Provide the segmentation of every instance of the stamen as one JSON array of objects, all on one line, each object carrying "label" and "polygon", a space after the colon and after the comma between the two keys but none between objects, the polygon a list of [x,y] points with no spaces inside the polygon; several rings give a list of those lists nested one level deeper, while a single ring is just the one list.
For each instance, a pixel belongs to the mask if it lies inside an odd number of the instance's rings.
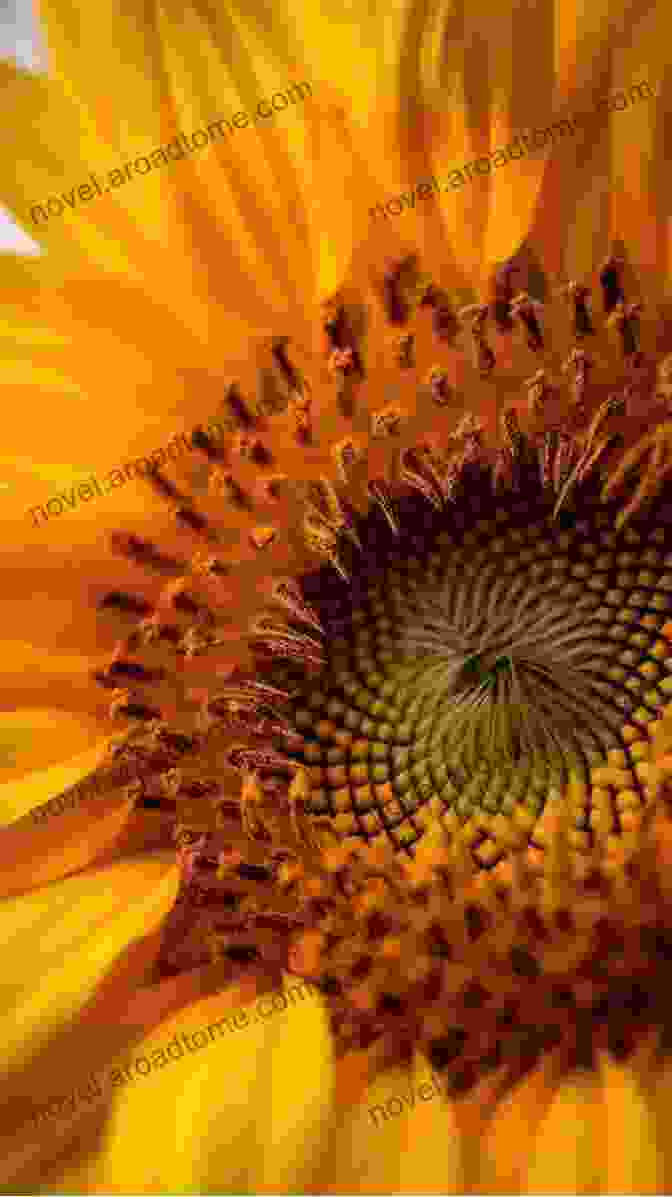
[{"label": "stamen", "polygon": [[402,450],[399,457],[399,474],[401,481],[414,490],[422,494],[435,509],[441,511],[443,507],[443,496],[441,484],[438,478],[427,450],[425,446],[411,446]]},{"label": "stamen", "polygon": [[353,440],[350,436],[334,444],[331,453],[336,467],[339,479],[345,485],[349,485],[352,481],[353,475],[357,467],[365,459],[365,452],[361,442]]},{"label": "stamen", "polygon": [[328,358],[334,350],[347,348],[347,319],[344,306],[337,300],[325,301],[322,325],[326,338],[325,352]]},{"label": "stamen", "polygon": [[147,723],[154,721],[161,718],[161,710],[150,706],[137,697],[129,690],[119,690],[115,699],[110,703],[109,710],[110,717],[114,719],[124,718],[133,719]]},{"label": "stamen", "polygon": [[488,318],[489,312],[487,305],[468,305],[460,310],[458,314],[460,321],[469,322],[472,341],[472,358],[474,366],[483,377],[489,376],[496,364],[496,357],[493,351],[485,339],[484,328]]},{"label": "stamen", "polygon": [[437,406],[442,407],[448,406],[455,401],[456,395],[454,388],[450,385],[447,373],[441,367],[433,367],[429,373],[426,380],[426,384],[430,387],[432,400]]},{"label": "stamen", "polygon": [[295,391],[292,396],[291,408],[295,426],[295,438],[299,444],[311,444],[313,439],[313,430],[311,416],[312,399]]},{"label": "stamen", "polygon": [[392,533],[398,537],[400,533],[400,528],[394,502],[391,488],[383,479],[377,479],[368,483],[367,489],[370,500],[380,509],[384,516]]},{"label": "stamen", "polygon": [[276,713],[269,709],[262,695],[250,689],[230,687],[208,698],[205,704],[206,726],[211,726],[211,721],[215,720],[240,734],[270,738],[287,736],[291,731],[291,724],[283,717],[278,717]]},{"label": "stamen", "polygon": [[651,499],[658,493],[663,482],[672,472],[672,461],[668,456],[670,436],[669,429],[666,425],[662,425],[641,437],[639,441],[626,453],[605,484],[602,491],[602,497],[605,502],[613,497],[637,469],[648,459],[648,467],[631,500],[619,513],[616,520],[616,527],[619,531]]},{"label": "stamen", "polygon": [[[579,451],[575,441],[566,431],[560,430],[558,436],[558,443],[553,466],[553,487],[556,495],[560,495],[571,475],[576,463]],[[554,511],[554,519],[557,517]]]},{"label": "stamen", "polygon": [[573,310],[572,335],[578,340],[595,334],[588,305],[588,300],[590,296],[590,288],[575,281],[570,281],[561,291],[569,300]]},{"label": "stamen", "polygon": [[[243,827],[246,833],[251,839],[262,838],[271,839],[270,834],[264,823],[261,812],[264,805],[264,793],[257,773],[254,768],[254,759],[248,753],[244,759],[246,763],[237,764],[231,761],[235,768],[242,768],[244,772],[240,798],[240,810]],[[237,755],[235,760],[241,760]]]},{"label": "stamen", "polygon": [[291,772],[292,768],[291,764],[286,756],[270,749],[255,748],[244,744],[239,745],[233,745],[226,750],[226,756],[229,763],[235,770],[251,774],[258,780],[259,770],[267,770],[273,773],[284,773]]},{"label": "stamen", "polygon": [[623,355],[627,360],[632,358],[639,352],[639,318],[642,308],[641,303],[634,303],[626,306],[623,301],[619,301],[614,307],[607,320],[607,325],[616,328],[621,338]]},{"label": "stamen", "polygon": [[248,432],[241,431],[236,434],[233,446],[234,454],[242,460],[250,461],[259,466],[267,466],[272,464],[273,458],[271,453],[258,436],[251,436]]},{"label": "stamen", "polygon": [[536,353],[545,347],[539,318],[539,314],[543,309],[543,304],[533,300],[526,292],[519,292],[511,303],[511,314],[520,319],[526,331],[528,347]]},{"label": "stamen", "polygon": [[351,375],[354,371],[356,366],[354,352],[350,346],[344,349],[335,349],[331,354],[328,361],[328,368],[331,374],[343,377]]},{"label": "stamen", "polygon": [[657,368],[657,388],[655,393],[657,397],[667,404],[668,408],[672,408],[672,354],[668,354],[659,364]]},{"label": "stamen", "polygon": [[253,622],[250,634],[252,642],[257,650],[266,654],[275,659],[284,659],[308,666],[320,667],[324,662],[324,654],[321,645],[310,636],[294,631],[290,625],[274,621],[272,616],[260,615]]},{"label": "stamen", "polygon": [[454,312],[447,293],[436,287],[430,286],[426,291],[422,300],[423,305],[432,307],[432,331],[439,341],[452,345],[460,329],[459,321]]},{"label": "stamen", "polygon": [[210,434],[201,426],[197,426],[191,433],[191,442],[194,448],[204,453],[209,461],[214,461],[223,460],[225,454],[222,446],[217,445]]},{"label": "stamen", "polygon": [[215,467],[211,472],[210,485],[212,493],[223,497],[233,506],[241,510],[250,510],[252,506],[250,497],[241,485],[230,471]]},{"label": "stamen", "polygon": [[548,379],[545,369],[540,369],[524,384],[527,389],[527,405],[528,413],[533,417],[543,417],[546,404],[554,397],[554,388]]},{"label": "stamen", "polygon": [[302,528],[304,541],[309,551],[327,559],[345,581],[349,581],[349,576],[339,556],[338,536],[332,527],[318,518],[307,512],[304,516]]},{"label": "stamen", "polygon": [[510,332],[514,326],[511,310],[511,304],[516,292],[514,277],[520,274],[520,267],[513,262],[509,261],[500,266],[494,275],[493,286],[492,314],[499,332],[503,334]]},{"label": "stamen", "polygon": [[320,636],[324,635],[324,628],[314,608],[305,601],[298,582],[292,578],[275,578],[272,584],[271,596],[274,601],[280,604],[287,613],[299,622],[313,628]]},{"label": "stamen", "polygon": [[399,435],[404,417],[404,411],[398,403],[389,403],[371,414],[370,433],[372,439],[381,439],[393,436]]},{"label": "stamen", "polygon": [[574,349],[563,363],[562,372],[570,377],[571,397],[571,405],[578,418],[585,419],[586,411],[586,395],[590,373],[594,365],[593,361],[586,352],[580,349]]},{"label": "stamen", "polygon": [[395,349],[397,365],[402,369],[409,369],[414,367],[415,363],[415,340],[413,334],[406,334],[398,338],[395,344]]},{"label": "stamen", "polygon": [[406,324],[410,318],[421,294],[427,290],[427,280],[423,280],[419,277],[416,256],[409,256],[401,261],[394,269],[385,274],[383,281],[383,298],[387,318],[392,324],[401,325]]},{"label": "stamen", "polygon": [[120,531],[111,534],[110,541],[113,550],[149,571],[164,574],[184,574],[187,569],[187,563],[183,560],[163,554],[152,541],[146,540],[138,536]]},{"label": "stamen", "polygon": [[545,496],[549,497],[554,489],[554,463],[559,444],[559,433],[557,429],[549,429],[544,434],[542,445],[539,451],[540,473],[540,482]]},{"label": "stamen", "polygon": [[293,394],[301,396],[306,389],[310,389],[310,385],[293,366],[288,357],[287,348],[291,338],[283,337],[275,340],[272,347],[272,356],[281,373]]},{"label": "stamen", "polygon": [[275,526],[269,525],[259,525],[252,528],[249,532],[248,536],[252,547],[259,551],[266,549],[273,545],[278,539],[278,530]]},{"label": "stamen", "polygon": [[560,490],[554,510],[554,518],[556,518],[575,490],[587,477],[606,453],[618,443],[618,438],[612,435],[597,437],[608,417],[624,415],[626,407],[626,396],[622,394],[612,396],[600,405],[587,431],[582,451],[569,475]]},{"label": "stamen", "polygon": [[229,410],[235,426],[243,430],[251,430],[257,422],[257,416],[249,402],[244,399],[240,392],[238,382],[233,382],[227,387],[224,398],[224,406]]},{"label": "stamen", "polygon": [[139,616],[146,616],[152,613],[154,609],[150,603],[144,599],[126,592],[118,591],[110,591],[99,602],[99,610],[105,610],[110,609]]},{"label": "stamen", "polygon": [[621,285],[621,271],[625,261],[621,256],[611,255],[604,262],[599,275],[601,285],[603,289],[603,298],[605,314],[609,315],[618,304],[624,301],[624,295]]}]

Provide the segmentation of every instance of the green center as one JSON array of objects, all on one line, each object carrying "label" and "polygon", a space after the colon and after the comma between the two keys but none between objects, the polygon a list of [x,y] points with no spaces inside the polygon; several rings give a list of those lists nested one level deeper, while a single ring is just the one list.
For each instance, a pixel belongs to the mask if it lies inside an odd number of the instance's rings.
[{"label": "green center", "polygon": [[[328,663],[321,676],[295,699],[294,724],[305,740],[298,758],[311,770],[310,814],[330,817],[339,833],[368,839],[385,833],[397,848],[412,848],[434,815],[450,810],[464,820],[483,814],[483,840],[476,847],[485,866],[499,857],[486,817],[512,817],[519,808],[538,818],[550,796],[560,794],[570,778],[591,784],[591,774],[617,749],[630,801],[644,801],[637,771],[637,737],[659,713],[672,691],[666,644],[660,635],[672,594],[672,563],[663,529],[614,531],[598,509],[563,530],[549,517],[525,523],[498,509],[494,519],[482,520],[463,535],[443,533],[425,559],[398,557],[369,584],[365,597],[327,640]],[[578,832],[590,828],[588,806],[574,817]]]}]

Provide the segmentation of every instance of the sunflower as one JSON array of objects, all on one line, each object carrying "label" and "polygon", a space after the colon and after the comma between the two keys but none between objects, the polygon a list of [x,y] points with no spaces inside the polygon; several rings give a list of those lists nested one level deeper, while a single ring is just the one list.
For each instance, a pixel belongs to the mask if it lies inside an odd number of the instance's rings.
[{"label": "sunflower", "polygon": [[[426,177],[458,145],[464,161],[507,141],[529,117],[529,100],[561,119],[656,65],[663,39],[657,10],[640,21],[634,50],[627,10],[609,14],[606,40],[595,13],[409,10],[353,16],[301,10],[301,20],[216,11],[203,3],[89,7],[49,0],[41,7],[52,62],[49,79],[2,64],[20,170],[2,197],[47,252],[3,261],[8,385],[41,387],[43,421],[15,403],[16,487],[30,505],[36,478],[66,487],[74,471],[148,451],[182,425],[191,453],[150,471],[148,492],[129,487],[40,528],[35,551],[17,540],[6,704],[43,728],[8,800],[17,820],[2,830],[6,939],[15,954],[5,1000],[3,1179],[6,1191],[661,1192],[670,1184],[662,1124],[670,1081],[666,983],[672,955],[668,872],[672,755],[671,349],[667,320],[665,212],[631,147],[655,163],[664,153],[664,120],[643,105],[399,222],[370,223],[370,207],[400,179]],[[256,129],[38,226],[25,213],[120,158],[147,150],[311,77],[311,103],[262,132]],[[354,33],[364,61],[348,89],[335,73],[352,55]],[[128,116],[99,93],[105,67]],[[170,1136],[148,1135],[164,1113]],[[73,573],[84,592],[73,618]]]}]

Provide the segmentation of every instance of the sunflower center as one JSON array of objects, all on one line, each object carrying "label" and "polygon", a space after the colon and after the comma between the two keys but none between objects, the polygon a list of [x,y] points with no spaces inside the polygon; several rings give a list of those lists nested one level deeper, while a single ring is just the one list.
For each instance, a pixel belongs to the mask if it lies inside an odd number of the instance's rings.
[{"label": "sunflower center", "polygon": [[[428,815],[452,810],[464,820],[479,814],[490,818],[540,817],[546,802],[573,785],[584,797],[575,810],[576,830],[585,833],[591,826],[589,795],[596,770],[609,766],[620,774],[614,801],[625,809],[643,801],[637,770],[637,740],[669,699],[672,679],[666,672],[666,642],[659,636],[672,588],[662,529],[613,531],[613,515],[595,506],[559,525],[551,516],[520,503],[513,509],[498,508],[492,519],[478,520],[467,532],[441,532],[425,555],[388,557],[382,570],[361,584],[358,600],[329,636],[327,665],[317,684],[304,689],[295,701],[293,720],[304,741],[298,758],[309,767],[311,780],[310,815],[330,816],[339,832],[369,839],[385,832],[397,848],[410,848],[423,832]],[[481,864],[493,864],[500,856],[496,841],[487,833],[480,847]]]}]

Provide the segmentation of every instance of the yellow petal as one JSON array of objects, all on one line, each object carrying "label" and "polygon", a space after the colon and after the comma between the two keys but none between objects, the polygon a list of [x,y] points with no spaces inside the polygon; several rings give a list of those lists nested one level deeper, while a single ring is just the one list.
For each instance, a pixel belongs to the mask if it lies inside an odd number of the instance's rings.
[{"label": "yellow petal", "polygon": [[[264,1008],[282,1030],[272,1053],[268,1088],[258,1111],[260,1126],[260,1158],[253,1188],[260,1192],[310,1192],[310,1184],[322,1161],[334,1112],[334,1051],[327,1008],[320,995],[297,983],[296,978],[285,977],[284,988],[265,1001]],[[217,1183],[218,1177],[208,1177],[209,1183]]]},{"label": "yellow petal", "polygon": [[[279,1176],[293,1192],[308,1172],[321,1138],[321,1123],[329,1102],[328,1045],[324,1011],[311,995],[274,1013],[270,993],[249,1005],[249,995],[232,988],[188,1007],[135,1045],[132,1053],[115,1061],[116,1073],[111,1071],[112,1108],[96,1164],[94,1191],[111,1193],[176,1191],[184,1193],[277,1190]],[[171,1125],[175,1132],[159,1143],[147,1145],[147,1110],[156,1125]],[[302,1054],[298,1067],[296,1041],[304,1028],[317,1057],[312,1067]],[[295,1066],[289,1078],[282,1042],[291,1039]],[[175,1050],[167,1057],[167,1046],[171,1041],[183,1047],[181,1058]],[[150,1072],[134,1067],[141,1056],[150,1061]],[[318,1067],[326,1058],[328,1071],[320,1079]],[[161,1064],[160,1048],[167,1058]]]},{"label": "yellow petal", "polygon": [[613,51],[613,86],[624,94],[617,103],[629,105],[620,112],[615,112],[611,120],[612,176],[610,230],[613,237],[622,239],[632,262],[649,315],[654,315],[654,305],[666,298],[666,281],[670,268],[669,245],[669,206],[666,201],[670,183],[669,149],[665,130],[670,101],[670,82],[667,70],[666,43],[668,39],[669,9],[657,2],[637,21],[637,38],[622,38]]},{"label": "yellow petal", "polygon": [[[349,1082],[340,1091],[342,1109],[332,1135],[329,1151],[319,1178],[318,1190],[336,1194],[346,1192],[371,1193],[464,1192],[466,1179],[462,1133],[454,1106],[441,1090],[441,1081],[433,1077],[426,1062],[418,1056],[412,1067],[388,1067],[371,1076],[367,1084],[353,1084],[353,1070],[347,1057],[338,1064],[339,1072],[345,1066]],[[358,1053],[359,1070],[364,1070],[364,1058]]]},{"label": "yellow petal", "polygon": [[596,1076],[588,1073],[576,1073],[562,1083],[537,1131],[521,1191],[528,1194],[588,1194],[602,1191],[599,1144],[596,1140],[596,1118],[599,1106],[600,1088]]},{"label": "yellow petal", "polygon": [[[4,784],[63,761],[67,761],[89,748],[99,729],[95,720],[59,710],[22,708],[15,712],[0,714],[0,822],[9,821],[21,812],[16,802],[14,786],[3,791]],[[8,805],[2,800],[7,795]]]},{"label": "yellow petal", "polygon": [[400,1124],[403,1140],[399,1165],[399,1192],[454,1193],[469,1191],[474,1172],[468,1169],[471,1161],[459,1114],[454,1105],[445,1095],[445,1087],[438,1076],[433,1074],[426,1059],[416,1052],[408,1088],[409,1111],[401,1116]]},{"label": "yellow petal", "polygon": [[0,785],[0,823],[9,824],[26,815],[34,808],[42,805],[54,796],[92,771],[103,758],[107,741],[100,739],[95,745],[69,759],[60,761],[42,770],[37,769],[17,779]]},{"label": "yellow petal", "polygon": [[[3,1107],[0,1155],[0,1183],[10,1184],[26,1169],[58,1150],[58,1137],[37,1112],[42,1103],[84,1090],[93,1074],[103,1066],[112,1047],[115,1051],[129,1034],[128,1026],[122,1036],[115,1018],[86,1032],[80,1018],[88,1003],[130,951],[134,965],[124,980],[127,995],[142,982],[160,944],[151,938],[175,900],[179,875],[172,854],[157,854],[89,871],[43,887],[29,894],[5,899],[0,905],[0,937],[4,945],[3,994],[0,1019],[3,1035]],[[151,954],[137,950],[149,936]]]},{"label": "yellow petal", "polygon": [[[89,170],[100,163],[100,142],[97,151],[79,123],[77,109],[54,81],[31,74],[4,60],[0,65],[0,77],[6,101],[12,105],[14,118],[8,138],[5,168],[0,173],[0,193],[3,203],[12,213],[15,219],[35,241],[48,242],[54,263],[79,262],[82,266],[90,262],[102,267],[123,272],[132,268],[122,240],[116,242],[111,229],[105,230],[102,222],[103,214],[110,216],[110,206],[103,197],[97,211],[95,201],[86,212],[87,219],[77,219],[75,213],[52,217],[46,225],[34,206],[88,181]],[[26,136],[31,128],[34,136],[27,143]]]},{"label": "yellow petal", "polygon": [[603,1052],[599,1061],[603,1088],[605,1131],[603,1164],[604,1172],[604,1190],[608,1192],[653,1194],[664,1192],[664,1159],[653,1103],[645,1091],[641,1078],[632,1066],[617,1063]]},{"label": "yellow petal", "polygon": [[[226,11],[227,29],[216,43],[208,18],[194,2],[178,6],[171,0],[162,0],[157,9],[157,24],[174,101],[183,129],[205,129],[214,121],[236,119],[241,128],[230,137],[225,129],[217,133],[207,152],[191,159],[201,200],[210,206],[219,238],[230,246],[227,264],[228,288],[234,283],[229,271],[235,268],[237,298],[263,320],[263,307],[277,294],[278,311],[303,290],[307,271],[301,221],[297,219],[304,200],[297,164],[287,152],[287,134],[304,124],[305,111],[315,103],[310,82],[305,86],[300,66],[283,77],[268,47],[251,43],[243,18]],[[275,95],[277,111],[269,122],[259,117],[258,107]],[[295,219],[287,221],[288,210],[295,213]]]},{"label": "yellow petal", "polygon": [[533,1148],[534,1138],[556,1090],[556,1082],[549,1069],[534,1068],[501,1099],[489,1123],[482,1141],[482,1156],[479,1192],[514,1192],[519,1190]]}]

